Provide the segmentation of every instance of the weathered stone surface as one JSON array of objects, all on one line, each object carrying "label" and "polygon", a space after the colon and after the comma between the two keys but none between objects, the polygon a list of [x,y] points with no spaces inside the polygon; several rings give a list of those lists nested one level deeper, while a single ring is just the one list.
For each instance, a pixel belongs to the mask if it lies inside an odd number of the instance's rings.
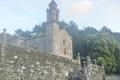
[{"label": "weathered stone surface", "polygon": [[108,80],[120,80],[120,75],[107,75],[106,78]]},{"label": "weathered stone surface", "polygon": [[[68,76],[69,73],[77,69],[79,65],[77,62],[71,59],[61,57],[44,53],[45,52],[41,52],[31,49],[27,49],[20,47],[13,46],[4,44],[4,47],[3,44],[0,44],[0,55],[5,54],[4,59],[3,59],[0,56],[0,60],[1,58],[0,63],[1,61],[0,67],[0,80],[67,80]],[[4,54],[3,52],[2,50],[4,50]],[[3,61],[1,60],[5,60]],[[2,63],[3,62],[5,63]]]},{"label": "weathered stone surface", "polygon": [[96,64],[96,60],[95,59],[93,64],[93,61],[91,61],[90,57],[87,57],[87,61],[84,63],[84,67],[83,67],[79,70],[74,71],[71,73],[70,74],[70,80],[106,80],[104,68],[104,66],[100,66]]}]

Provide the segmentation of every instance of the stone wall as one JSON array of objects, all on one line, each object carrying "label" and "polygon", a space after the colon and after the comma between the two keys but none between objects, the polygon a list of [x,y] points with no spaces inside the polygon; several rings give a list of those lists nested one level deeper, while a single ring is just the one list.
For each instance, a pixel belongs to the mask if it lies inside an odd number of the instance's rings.
[{"label": "stone wall", "polygon": [[106,80],[120,80],[120,75],[106,75]]},{"label": "stone wall", "polygon": [[39,37],[34,39],[29,39],[24,41],[24,45],[23,46],[27,48],[31,48],[36,49],[41,51],[45,51],[45,36],[41,36],[43,37]]},{"label": "stone wall", "polygon": [[[82,80],[106,80],[104,68],[104,66],[97,65],[96,59],[92,60],[91,60],[89,56],[87,56],[86,61],[83,61],[83,66],[81,71],[82,73],[80,78],[83,77],[83,79]],[[75,73],[74,75],[73,73],[73,77],[76,77]],[[79,72],[76,73],[80,74],[80,70]],[[78,75],[78,77],[79,77],[79,76]],[[84,78],[85,76],[85,79]],[[74,79],[73,78],[73,80],[74,80]]]},{"label": "stone wall", "polygon": [[[61,57],[44,53],[45,52],[41,52],[31,49],[30,49],[14,46],[4,44],[0,44],[0,80],[67,80],[68,77],[70,72],[72,72],[78,68],[79,64],[75,61],[71,59]],[[1,56],[2,55],[4,56]]]},{"label": "stone wall", "polygon": [[84,69],[85,73],[87,79],[85,80],[105,80],[104,77],[105,75],[101,66],[96,65],[92,65],[92,64],[88,66]]},{"label": "stone wall", "polygon": [[60,28],[59,24],[55,22],[50,22],[52,23],[47,23],[46,32],[46,46],[45,44],[46,48],[45,47],[46,50],[44,51],[51,52],[51,54],[52,54],[68,58],[73,59],[73,49],[72,45],[73,47],[72,40],[71,36],[67,33],[65,29],[60,29]]},{"label": "stone wall", "polygon": [[59,37],[61,37],[59,41],[59,45],[58,51],[56,50],[58,53],[59,51],[59,55],[65,57],[71,58],[72,60],[73,56],[73,45],[72,47],[73,43],[72,45],[72,39],[68,33],[67,33],[65,29],[60,29],[58,36],[56,34],[56,41],[54,42],[58,43],[58,42],[57,42]]},{"label": "stone wall", "polygon": [[88,55],[87,60],[86,62],[85,60],[82,68],[79,69],[81,70],[77,70],[71,73],[70,74],[69,80],[106,80],[104,69],[104,67],[102,66],[100,66],[96,64],[96,60],[95,59],[93,64],[93,60],[92,62],[90,58]]}]

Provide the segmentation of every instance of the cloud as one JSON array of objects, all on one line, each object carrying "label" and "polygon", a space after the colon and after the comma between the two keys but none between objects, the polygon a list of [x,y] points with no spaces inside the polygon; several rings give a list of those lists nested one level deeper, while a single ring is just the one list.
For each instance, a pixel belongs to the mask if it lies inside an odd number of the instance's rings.
[{"label": "cloud", "polygon": [[92,1],[90,0],[77,0],[73,2],[73,0],[71,3],[67,9],[66,8],[66,12],[68,15],[75,16],[76,14],[76,17],[80,16],[82,14],[87,15],[85,14],[89,14],[92,10]]}]

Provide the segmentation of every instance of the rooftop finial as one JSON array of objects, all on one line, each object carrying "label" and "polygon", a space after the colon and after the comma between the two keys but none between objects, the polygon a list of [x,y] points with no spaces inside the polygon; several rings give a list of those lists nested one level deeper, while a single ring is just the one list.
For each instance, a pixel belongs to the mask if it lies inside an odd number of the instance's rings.
[{"label": "rooftop finial", "polygon": [[52,0],[50,4],[49,5],[55,6],[53,5],[57,6],[56,2],[54,1],[56,0]]},{"label": "rooftop finial", "polygon": [[55,0],[52,0],[52,2],[55,2]]}]

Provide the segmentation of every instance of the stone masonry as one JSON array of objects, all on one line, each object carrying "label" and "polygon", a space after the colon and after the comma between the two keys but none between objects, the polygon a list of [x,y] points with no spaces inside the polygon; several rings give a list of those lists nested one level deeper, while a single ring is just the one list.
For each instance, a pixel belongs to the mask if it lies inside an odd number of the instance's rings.
[{"label": "stone masonry", "polygon": [[52,0],[50,4],[49,3],[49,7],[47,10],[47,17],[46,32],[40,36],[39,36],[36,38],[30,39],[26,39],[20,36],[16,35],[11,35],[5,31],[7,30],[5,28],[1,34],[0,32],[0,80],[105,80],[105,76],[104,67],[102,66],[98,66],[96,62],[97,61],[94,61],[94,65],[91,61],[90,57],[87,57],[87,61],[84,63],[83,68],[80,60],[80,56],[79,54],[77,60],[75,60],[71,57],[73,57],[72,44],[72,39],[70,35],[63,29],[60,29],[60,27],[58,23],[59,21],[59,10],[57,7],[57,5],[54,0]]},{"label": "stone masonry", "polygon": [[92,61],[91,60],[89,56],[88,55],[87,60],[86,62],[85,60],[82,68],[79,69],[81,70],[77,70],[71,73],[70,74],[70,79],[68,80],[106,80],[104,69],[104,66],[101,66],[97,65],[96,60]]},{"label": "stone masonry", "polygon": [[69,73],[73,72],[73,71],[78,69],[79,67],[79,60],[78,62],[74,60],[62,57],[61,57],[54,55],[46,54],[45,52],[41,52],[36,50],[30,49],[14,46],[9,45],[5,44],[0,44],[0,80],[67,80],[69,75]]},{"label": "stone masonry", "polygon": [[0,80],[105,80],[104,66],[99,66],[96,64],[91,63],[90,59],[88,56],[87,61],[84,65],[84,67],[81,67],[80,58],[79,58],[76,60],[71,59],[63,57],[62,57],[55,55],[48,54],[44,52],[38,50],[15,46],[4,43],[1,43],[0,46]]}]

